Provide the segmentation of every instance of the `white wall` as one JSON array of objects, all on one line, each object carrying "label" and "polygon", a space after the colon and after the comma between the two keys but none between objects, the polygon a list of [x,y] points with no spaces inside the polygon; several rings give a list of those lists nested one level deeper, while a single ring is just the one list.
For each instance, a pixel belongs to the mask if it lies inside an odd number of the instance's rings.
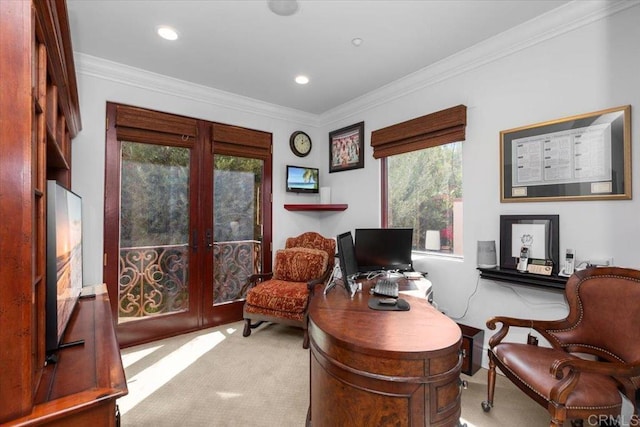
[{"label": "white wall", "polygon": [[[468,106],[467,135],[463,150],[464,210],[464,260],[426,257],[417,261],[415,268],[428,271],[434,287],[437,304],[455,318],[467,312],[462,322],[482,329],[487,318],[496,315],[553,319],[566,314],[563,293],[480,280],[476,268],[476,241],[499,240],[499,215],[504,214],[560,214],[560,250],[575,248],[578,259],[613,257],[617,265],[640,268],[640,252],[636,247],[640,239],[640,200],[610,201],[519,203],[500,204],[499,194],[499,131],[622,105],[632,104],[632,123],[639,123],[640,65],[640,7],[635,1],[612,15],[585,13],[579,23],[557,14],[531,23],[373,93],[318,117],[256,102],[82,56],[76,57],[83,128],[73,146],[73,189],[85,199],[85,281],[95,283],[102,281],[102,249],[104,166],[104,121],[106,100],[272,132],[274,143],[274,248],[282,247],[286,237],[312,228],[328,236],[361,227],[380,226],[380,166],[369,145],[371,131],[459,104]],[[283,209],[283,203],[308,203],[316,196],[288,194],[284,192],[284,167],[286,163],[319,166],[322,185],[331,186],[332,202],[350,204],[345,212],[289,212]],[[365,168],[328,174],[328,132],[361,121],[365,122]],[[295,129],[303,129],[312,136],[315,145],[309,158],[298,159],[289,152],[288,137]],[[632,149],[632,165],[638,165],[639,149]],[[573,2],[568,8],[586,7],[587,2]],[[632,146],[637,144],[638,137],[632,126]],[[633,187],[639,188],[638,173],[633,176]]]},{"label": "white wall", "polygon": [[[567,312],[562,292],[532,288],[479,279],[476,267],[476,241],[495,240],[499,245],[499,215],[504,214],[558,214],[560,218],[560,255],[568,247],[576,250],[578,260],[613,257],[616,265],[640,268],[640,251],[636,248],[640,238],[640,201],[636,194],[632,201],[604,201],[521,203],[500,203],[499,132],[503,130],[628,104],[632,105],[632,123],[639,123],[640,65],[640,25],[640,8],[637,2],[633,7],[509,54],[474,68],[465,62],[467,70],[449,78],[433,77],[431,82],[383,104],[365,108],[346,122],[365,121],[367,132],[366,171],[345,172],[331,176],[333,191],[350,202],[349,209],[333,231],[376,224],[379,217],[379,162],[371,158],[370,131],[460,104],[468,106],[467,136],[463,145],[464,261],[432,256],[416,260],[416,269],[428,271],[434,287],[436,303],[452,317],[466,316],[459,322],[482,328],[489,317],[496,315],[548,319],[562,318]],[[632,127],[632,165],[639,165],[638,134]],[[638,173],[633,175],[633,187],[639,188]],[[523,341],[529,331],[521,331]],[[488,52],[492,46],[479,46]],[[486,331],[486,341],[493,331]],[[337,122],[338,127],[348,123]]]},{"label": "white wall", "polygon": [[[105,141],[105,129],[106,105],[108,101],[126,104],[269,132],[273,134],[273,214],[274,248],[283,247],[285,238],[309,230],[320,231],[320,218],[286,211],[282,206],[286,203],[313,203],[319,201],[319,196],[285,193],[285,164],[314,166],[320,163],[321,150],[314,148],[322,144],[324,135],[319,132],[317,116],[291,110],[172,79],[85,55],[76,55],[76,61],[82,122],[82,130],[73,142],[73,159],[72,188],[83,197],[84,217],[84,281],[88,284],[102,283]],[[301,159],[293,155],[289,148],[289,136],[296,129],[303,129],[313,138],[315,146],[308,158]]]}]

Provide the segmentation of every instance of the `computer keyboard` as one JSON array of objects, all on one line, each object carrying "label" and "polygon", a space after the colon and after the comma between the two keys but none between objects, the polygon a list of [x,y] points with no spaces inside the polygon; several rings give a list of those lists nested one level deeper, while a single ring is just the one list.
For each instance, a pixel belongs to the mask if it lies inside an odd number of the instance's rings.
[{"label": "computer keyboard", "polygon": [[377,280],[372,292],[376,295],[384,296],[388,297],[397,298],[399,294],[399,290],[397,282],[385,278],[381,278]]}]

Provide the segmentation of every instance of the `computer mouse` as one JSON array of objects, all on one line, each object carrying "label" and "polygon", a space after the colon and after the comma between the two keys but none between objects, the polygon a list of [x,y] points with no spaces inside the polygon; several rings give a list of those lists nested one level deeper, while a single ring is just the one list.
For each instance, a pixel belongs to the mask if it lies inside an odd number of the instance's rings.
[{"label": "computer mouse", "polygon": [[410,308],[410,303],[403,299],[399,299],[396,301],[396,305],[398,309],[403,310],[409,310]]}]

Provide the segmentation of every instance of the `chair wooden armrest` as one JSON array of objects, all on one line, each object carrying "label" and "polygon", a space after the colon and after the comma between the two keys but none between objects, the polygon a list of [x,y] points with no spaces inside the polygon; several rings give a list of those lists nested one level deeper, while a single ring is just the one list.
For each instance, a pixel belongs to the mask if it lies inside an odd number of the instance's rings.
[{"label": "chair wooden armrest", "polygon": [[316,286],[320,285],[326,282],[328,279],[331,273],[331,269],[327,269],[323,274],[322,276],[311,280],[307,283],[307,287],[311,295],[313,295],[315,290]]},{"label": "chair wooden armrest", "polygon": [[615,377],[634,377],[640,375],[640,364],[631,365],[622,363],[583,359],[569,358],[561,359],[555,361],[550,368],[550,372],[556,379],[562,379],[566,370],[573,370],[581,372],[587,372],[605,375]]},{"label": "chair wooden armrest", "polygon": [[253,287],[262,282],[270,279],[273,277],[273,273],[272,272],[268,273],[259,273],[253,274],[247,278],[247,281],[241,290],[239,295],[246,295],[246,292]]},{"label": "chair wooden armrest", "polygon": [[551,389],[550,396],[554,402],[558,402],[565,403],[569,395],[575,387],[581,373],[592,373],[602,375],[609,376],[617,382],[623,387],[626,395],[632,400],[635,398],[635,387],[628,378],[640,375],[640,364],[631,365],[622,363],[583,359],[573,357],[556,360],[550,367],[550,373],[557,379],[562,380]]},{"label": "chair wooden armrest", "polygon": [[501,316],[497,316],[489,319],[486,323],[487,327],[491,330],[495,330],[498,322],[502,324],[502,326],[500,330],[490,338],[489,343],[490,348],[492,348],[501,342],[508,333],[511,326],[516,327],[520,327],[532,329],[538,332],[546,338],[548,338],[548,329],[561,329],[565,324],[565,320],[554,320],[550,321],[540,320],[524,319]]}]

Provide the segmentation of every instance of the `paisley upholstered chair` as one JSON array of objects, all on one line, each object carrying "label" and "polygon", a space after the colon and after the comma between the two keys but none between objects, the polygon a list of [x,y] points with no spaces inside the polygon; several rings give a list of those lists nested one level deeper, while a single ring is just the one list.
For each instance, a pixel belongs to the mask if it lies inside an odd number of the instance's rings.
[{"label": "paisley upholstered chair", "polygon": [[[630,420],[634,411],[636,391],[640,386],[640,271],[622,268],[593,268],[577,272],[569,278],[564,292],[570,311],[565,319],[546,321],[495,317],[487,321],[488,329],[495,329],[498,322],[503,327],[489,340],[488,400],[481,404],[487,413],[493,406],[496,372],[497,367],[526,394],[548,410],[551,418],[550,426],[562,426],[565,420],[571,420],[572,425],[582,425],[582,421],[622,421],[629,425],[640,425],[637,419]],[[512,326],[535,330],[549,343],[551,347],[503,341]]]},{"label": "paisley upholstered chair", "polygon": [[248,337],[253,329],[259,326],[265,321],[297,326],[304,330],[303,348],[309,348],[309,339],[307,330],[309,301],[313,294],[316,286],[325,282],[333,269],[336,249],[336,241],[331,238],[326,238],[315,232],[307,232],[295,237],[286,239],[285,249],[276,251],[273,273],[254,274],[249,278],[245,289],[247,293],[243,311],[243,317],[245,321],[243,336]]}]

